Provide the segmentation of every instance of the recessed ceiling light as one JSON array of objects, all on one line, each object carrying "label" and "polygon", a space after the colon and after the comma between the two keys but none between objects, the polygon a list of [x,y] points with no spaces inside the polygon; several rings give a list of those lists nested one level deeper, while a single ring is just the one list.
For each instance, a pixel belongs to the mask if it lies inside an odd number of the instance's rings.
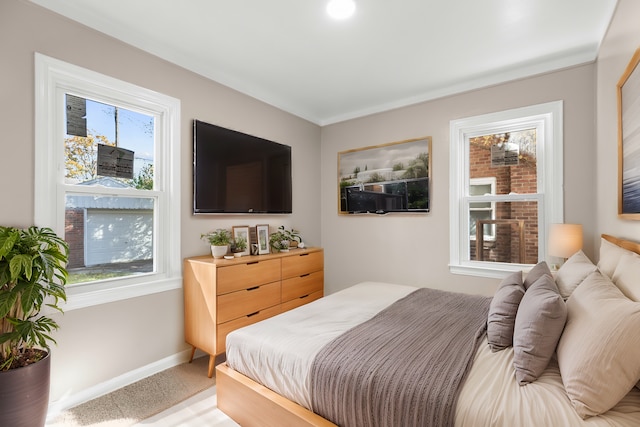
[{"label": "recessed ceiling light", "polygon": [[354,14],[356,6],[354,0],[331,0],[327,6],[327,12],[332,18],[340,20],[348,18]]}]

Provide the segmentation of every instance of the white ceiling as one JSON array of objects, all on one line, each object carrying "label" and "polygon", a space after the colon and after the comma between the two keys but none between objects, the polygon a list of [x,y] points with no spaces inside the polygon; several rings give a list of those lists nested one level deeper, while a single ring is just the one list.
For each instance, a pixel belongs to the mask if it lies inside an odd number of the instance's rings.
[{"label": "white ceiling", "polygon": [[323,125],[498,83],[593,61],[616,6],[616,0],[356,0],[356,14],[350,20],[334,21],[325,12],[326,0],[30,0],[35,3],[232,88],[315,123]]}]

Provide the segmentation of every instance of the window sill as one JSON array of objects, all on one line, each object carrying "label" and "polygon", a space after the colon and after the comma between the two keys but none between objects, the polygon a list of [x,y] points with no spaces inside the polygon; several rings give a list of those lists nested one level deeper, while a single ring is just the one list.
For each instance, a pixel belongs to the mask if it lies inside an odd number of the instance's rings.
[{"label": "window sill", "polygon": [[91,283],[79,285],[66,285],[67,301],[60,304],[60,306],[65,312],[129,299],[182,288],[182,277],[165,277],[161,275],[147,275],[147,276],[131,279],[122,282],[114,286],[113,281],[107,281]]},{"label": "window sill", "polygon": [[474,262],[472,261],[464,264],[449,264],[449,269],[450,273],[455,274],[491,278],[502,279],[513,272],[521,270],[526,272],[534,266],[527,264],[510,264],[496,263]]}]

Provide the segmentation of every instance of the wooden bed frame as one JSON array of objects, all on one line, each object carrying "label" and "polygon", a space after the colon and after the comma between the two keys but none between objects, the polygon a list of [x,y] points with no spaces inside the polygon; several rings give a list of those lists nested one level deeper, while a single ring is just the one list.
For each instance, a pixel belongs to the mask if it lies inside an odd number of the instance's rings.
[{"label": "wooden bed frame", "polygon": [[602,234],[601,237],[606,240],[610,242],[627,250],[640,254],[640,243],[619,238],[614,237],[606,234]]},{"label": "wooden bed frame", "polygon": [[[287,427],[337,427],[335,424],[299,405],[285,398],[264,386],[233,370],[224,363],[216,366],[217,407],[243,427]],[[602,233],[602,238],[623,248],[640,254],[640,243],[614,237]]]},{"label": "wooden bed frame", "polygon": [[337,427],[337,426],[318,415],[291,401],[245,376],[233,370],[224,363],[216,366],[217,407],[243,427],[263,426],[268,427]]}]

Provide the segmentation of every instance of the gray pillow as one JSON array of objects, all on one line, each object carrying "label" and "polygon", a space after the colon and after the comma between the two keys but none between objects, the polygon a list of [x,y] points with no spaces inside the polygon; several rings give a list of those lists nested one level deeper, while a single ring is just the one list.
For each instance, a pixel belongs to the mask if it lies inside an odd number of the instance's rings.
[{"label": "gray pillow", "polygon": [[541,261],[532,268],[526,275],[524,279],[524,285],[525,289],[529,289],[530,286],[542,276],[544,275],[552,276],[550,269],[545,261]]},{"label": "gray pillow", "polygon": [[513,343],[514,351],[514,364],[516,379],[521,386],[537,380],[546,368],[557,346],[567,319],[567,310],[566,305],[551,275],[542,274],[526,291],[518,309],[515,322]]},{"label": "gray pillow", "polygon": [[525,293],[525,289],[523,285],[522,271],[516,271],[503,279],[498,288],[491,302],[489,310],[487,326],[487,336],[490,347],[493,352],[505,349],[513,345],[513,337],[516,314],[520,303]]}]

